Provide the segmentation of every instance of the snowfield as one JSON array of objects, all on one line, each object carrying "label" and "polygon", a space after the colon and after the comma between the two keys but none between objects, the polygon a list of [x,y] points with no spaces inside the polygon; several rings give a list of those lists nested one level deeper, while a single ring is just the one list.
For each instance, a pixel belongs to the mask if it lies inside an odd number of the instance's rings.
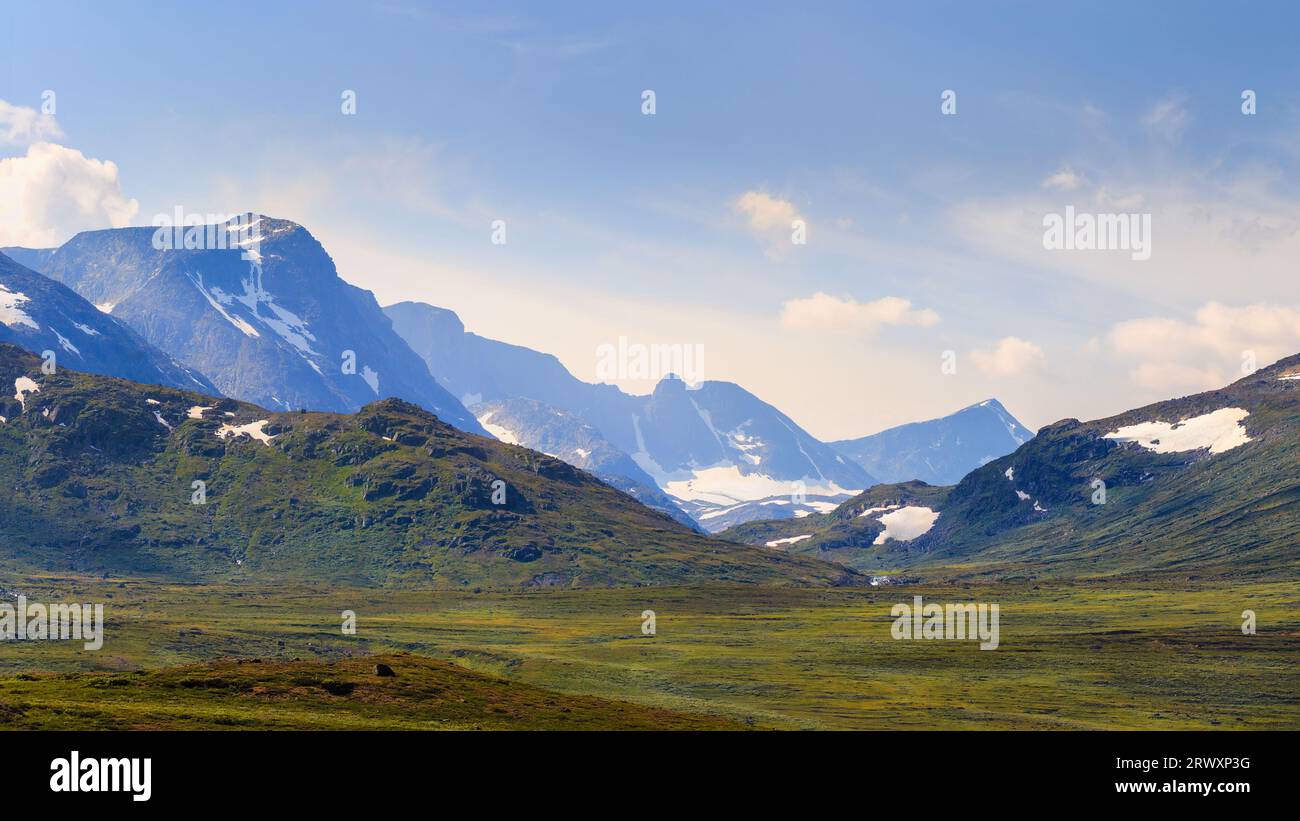
[{"label": "snowfield", "polygon": [[1135,442],[1144,448],[1159,453],[1185,452],[1206,449],[1212,454],[1219,454],[1243,445],[1251,441],[1242,422],[1250,413],[1242,408],[1225,408],[1213,412],[1174,423],[1154,421],[1123,427],[1105,435],[1105,438],[1121,442]]},{"label": "snowfield", "polygon": [[928,507],[920,506],[909,506],[881,515],[878,521],[885,526],[885,530],[877,536],[873,544],[882,545],[888,540],[909,541],[927,533],[933,526],[940,514]]},{"label": "snowfield", "polygon": [[236,426],[224,423],[215,434],[218,438],[225,439],[232,436],[245,435],[269,445],[274,437],[266,433],[263,429],[269,422],[269,420],[260,420],[240,426]]},{"label": "snowfield", "polygon": [[[758,473],[742,474],[737,464],[728,464],[690,471],[689,478],[678,478],[660,482],[665,492],[679,499],[691,501],[702,501],[725,505],[791,494],[797,489],[793,481],[777,479]],[[842,488],[834,482],[804,476],[802,491],[805,495],[826,496],[851,496],[861,491]],[[658,475],[652,474],[658,481],[662,473]]]},{"label": "snowfield", "polygon": [[504,443],[515,445],[519,445],[519,439],[513,432],[503,426],[490,424],[490,419],[494,416],[495,410],[477,418],[480,425],[497,439]]},{"label": "snowfield", "polygon": [[784,544],[794,544],[812,537],[811,534],[806,534],[770,541],[765,543],[765,546],[771,548],[777,547]]},{"label": "snowfield", "polygon": [[14,383],[15,391],[14,399],[20,402],[25,413],[25,398],[28,393],[40,393],[40,387],[35,381],[28,377],[23,376],[15,379]]},{"label": "snowfield", "polygon": [[9,291],[4,285],[0,285],[0,323],[12,327],[23,325],[39,331],[41,327],[26,313],[17,306],[30,301],[29,297],[22,293]]}]

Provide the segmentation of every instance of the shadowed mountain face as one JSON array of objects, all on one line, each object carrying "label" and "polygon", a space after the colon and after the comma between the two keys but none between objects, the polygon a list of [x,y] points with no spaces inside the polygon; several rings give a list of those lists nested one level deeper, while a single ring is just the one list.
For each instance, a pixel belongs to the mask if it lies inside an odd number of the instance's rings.
[{"label": "shadowed mountain face", "polygon": [[[757,545],[801,535],[799,551],[834,558],[860,569],[915,568],[949,575],[1094,576],[1145,574],[1228,577],[1296,576],[1300,567],[1300,356],[1292,356],[1219,390],[1162,402],[1097,421],[1064,420],[1046,427],[1016,451],[976,469],[950,489],[918,485],[875,488],[826,517],[795,523],[758,523],[729,531],[723,537]],[[867,518],[894,517],[897,538],[882,539],[874,527],[864,527],[856,518],[865,502],[878,509]]]},{"label": "shadowed mountain face", "polygon": [[831,447],[861,466],[882,481],[891,483],[918,480],[935,485],[954,485],[971,470],[1009,453],[1032,438],[1033,434],[1025,428],[995,399],[989,399],[942,418],[903,425],[861,438],[831,442]]},{"label": "shadowed mountain face", "polygon": [[187,249],[183,242],[172,242],[174,249],[159,250],[155,228],[131,228],[84,232],[54,251],[15,252],[104,311],[125,322],[156,347],[202,372],[226,395],[273,408],[352,412],[377,399],[396,396],[415,403],[465,431],[482,433],[476,421],[454,397],[438,385],[423,362],[395,332],[371,293],[342,281],[325,249],[303,228],[289,221],[254,216],[243,231],[235,223],[199,228],[202,248]]},{"label": "shadowed mountain face", "polygon": [[641,485],[648,478],[705,528],[714,531],[733,522],[770,514],[773,505],[808,498],[828,507],[875,482],[867,472],[803,430],[780,411],[731,382],[706,382],[691,388],[675,376],[663,379],[650,396],[632,396],[611,385],[585,383],[572,376],[555,357],[468,333],[453,312],[410,301],[385,308],[397,332],[421,355],[443,385],[480,414],[492,403],[524,398],[534,404],[513,407],[508,425],[500,411],[488,428],[501,438],[553,453],[577,464],[573,454],[592,449],[571,435],[577,429],[565,419],[581,418],[610,448],[603,470]]},{"label": "shadowed mountain face", "polygon": [[40,359],[10,345],[0,347],[0,462],[0,551],[7,566],[156,576],[176,580],[348,580],[362,583],[470,587],[641,585],[716,582],[830,584],[854,581],[833,564],[777,555],[701,536],[576,468],[534,451],[463,433],[415,405],[394,398],[375,402],[353,415],[272,411],[242,402],[59,369],[53,376],[41,373]]},{"label": "shadowed mountain face", "polygon": [[497,438],[508,443],[526,445],[588,472],[690,528],[698,530],[699,526],[625,453],[612,446],[594,427],[575,415],[529,399],[484,401],[471,407],[482,425]]},{"label": "shadowed mountain face", "polygon": [[0,341],[17,345],[39,355],[46,351],[54,353],[52,364],[104,375],[118,376],[140,382],[217,393],[216,388],[198,372],[188,368],[152,346],[123,323],[101,312],[70,289],[19,264],[0,253]]}]

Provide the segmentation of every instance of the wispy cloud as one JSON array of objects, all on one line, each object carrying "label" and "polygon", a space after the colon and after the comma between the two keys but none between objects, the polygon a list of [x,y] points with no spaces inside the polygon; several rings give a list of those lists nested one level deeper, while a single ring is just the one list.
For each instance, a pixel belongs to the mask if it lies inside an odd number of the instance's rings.
[{"label": "wispy cloud", "polygon": [[1156,139],[1168,144],[1174,144],[1179,141],[1190,120],[1190,115],[1187,105],[1187,96],[1181,93],[1177,93],[1156,102],[1143,118],[1143,124]]},{"label": "wispy cloud", "polygon": [[818,292],[809,297],[790,300],[783,304],[780,320],[782,326],[789,329],[860,333],[871,334],[886,326],[907,326],[930,327],[941,321],[939,315],[931,309],[915,309],[909,300],[893,296],[889,296],[863,303],[850,298],[832,296],[822,292]]}]

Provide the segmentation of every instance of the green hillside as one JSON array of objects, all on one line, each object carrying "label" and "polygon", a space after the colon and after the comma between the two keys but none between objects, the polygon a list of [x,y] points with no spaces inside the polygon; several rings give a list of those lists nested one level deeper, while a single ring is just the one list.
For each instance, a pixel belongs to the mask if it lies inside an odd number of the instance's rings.
[{"label": "green hillside", "polygon": [[[691,714],[588,696],[563,694],[458,667],[450,663],[402,653],[329,661],[229,660],[157,670],[122,673],[34,674],[0,681],[0,729],[221,730],[742,730],[746,725],[725,718]],[[377,675],[382,665],[392,675]]]},{"label": "green hillside", "polygon": [[827,584],[854,581],[837,566],[703,538],[576,468],[533,451],[460,432],[412,404],[392,399],[375,402],[354,415],[268,411],[246,403],[64,370],[42,375],[39,359],[11,345],[0,348],[0,515],[0,556],[12,567],[153,576],[177,580],[331,579],[358,583],[477,587],[616,585],[716,582]]}]

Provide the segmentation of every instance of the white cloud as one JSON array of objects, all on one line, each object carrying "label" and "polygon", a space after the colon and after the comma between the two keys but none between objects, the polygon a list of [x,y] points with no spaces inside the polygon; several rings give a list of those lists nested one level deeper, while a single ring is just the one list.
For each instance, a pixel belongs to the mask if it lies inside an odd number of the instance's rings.
[{"label": "white cloud", "polygon": [[809,297],[789,300],[783,304],[780,321],[783,327],[794,329],[806,329],[864,333],[871,333],[883,326],[912,326],[929,327],[941,321],[939,315],[931,309],[913,309],[911,301],[898,297],[889,296],[862,304],[851,298],[842,298],[818,292]]},{"label": "white cloud", "polygon": [[1167,143],[1178,143],[1191,117],[1185,105],[1186,99],[1185,95],[1175,95],[1157,102],[1143,118],[1143,123],[1153,136]]},{"label": "white cloud", "polygon": [[734,210],[745,217],[752,233],[762,241],[769,256],[779,256],[792,246],[793,223],[798,219],[807,222],[790,201],[759,191],[747,191],[735,199],[732,204]]},{"label": "white cloud", "polygon": [[33,143],[63,138],[63,132],[52,115],[26,107],[15,106],[0,99],[0,144],[27,146]]},{"label": "white cloud", "polygon": [[1151,317],[1121,322],[1112,327],[1106,338],[1108,349],[1130,366],[1129,377],[1135,383],[1154,390],[1205,390],[1220,387],[1240,377],[1243,360],[1249,351],[1260,368],[1300,351],[1300,310],[1285,306],[1260,304],[1236,307],[1210,302],[1198,309],[1191,321],[1161,317]]},{"label": "white cloud", "polygon": [[1042,187],[1053,190],[1070,191],[1076,190],[1087,184],[1087,180],[1083,176],[1066,167],[1042,180]]},{"label": "white cloud", "polygon": [[1001,338],[991,350],[979,349],[971,352],[971,359],[979,370],[989,375],[1009,377],[1019,376],[1041,369],[1046,363],[1045,355],[1040,347],[1032,342],[1012,336]]},{"label": "white cloud", "polygon": [[31,247],[51,247],[62,243],[79,231],[128,225],[138,211],[138,201],[122,196],[116,163],[87,158],[79,151],[50,143],[37,143],[28,147],[25,156],[0,159],[0,245],[23,245]]}]

